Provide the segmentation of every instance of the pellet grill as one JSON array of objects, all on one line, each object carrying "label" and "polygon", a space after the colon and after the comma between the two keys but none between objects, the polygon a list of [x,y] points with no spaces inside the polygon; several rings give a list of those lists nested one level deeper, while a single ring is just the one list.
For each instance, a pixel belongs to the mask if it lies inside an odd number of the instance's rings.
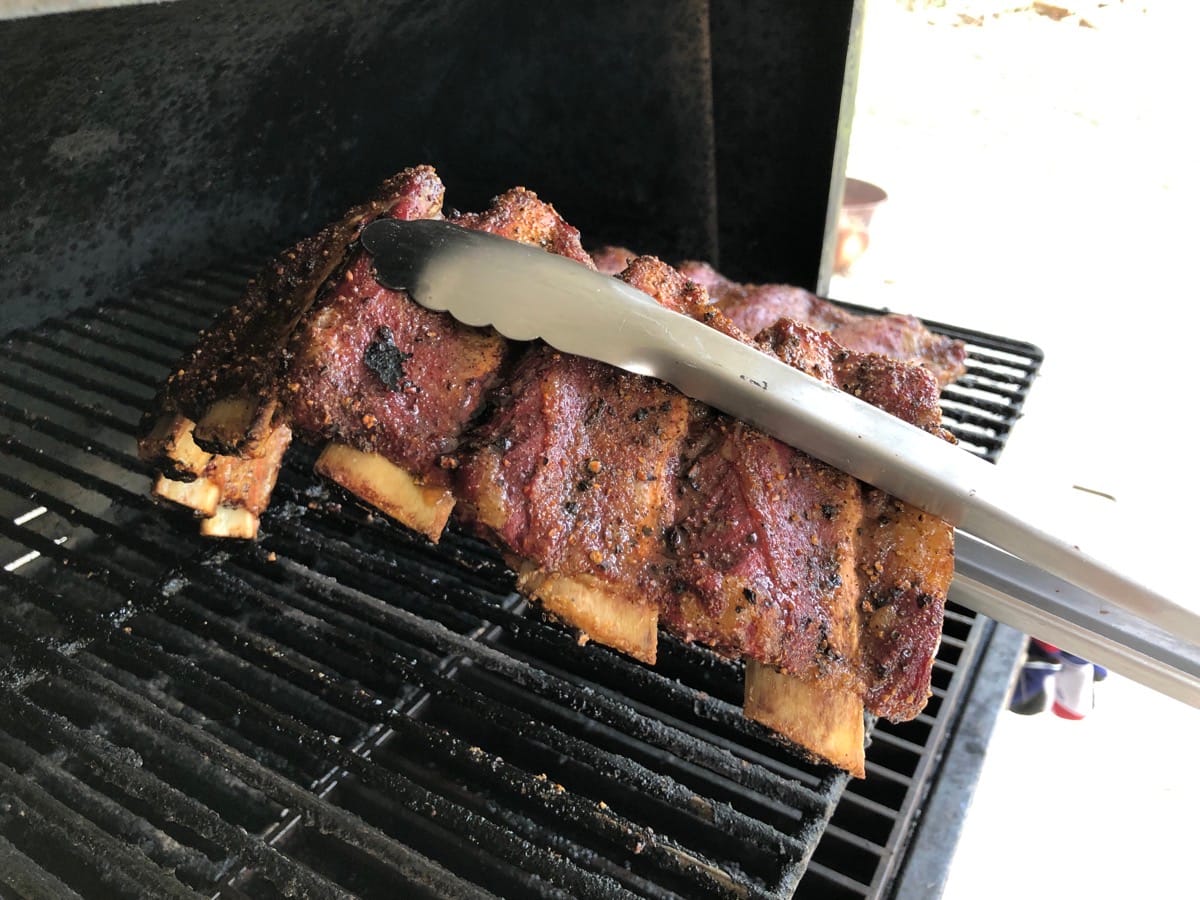
[{"label": "pellet grill", "polygon": [[[928,710],[908,724],[872,723],[865,781],[810,763],[741,714],[741,666],[665,637],[654,669],[575,638],[521,602],[496,555],[455,532],[436,547],[393,526],[317,479],[303,451],[290,458],[256,544],[205,542],[187,515],[154,502],[132,438],[140,414],[180,351],[274,251],[318,227],[393,171],[423,161],[439,168],[453,205],[469,210],[512,184],[537,189],[596,243],[621,243],[663,256],[710,258],[735,278],[790,281],[826,293],[855,79],[862,5],[698,2],[588,4],[177,2],[159,3],[9,3],[0,22],[0,249],[0,897],[514,896],[609,897],[922,897],[937,893],[1021,644],[1019,636],[951,603]],[[969,374],[943,394],[945,419],[968,451],[995,460],[1019,414],[1042,354],[1027,343],[930,322],[970,346]]]}]

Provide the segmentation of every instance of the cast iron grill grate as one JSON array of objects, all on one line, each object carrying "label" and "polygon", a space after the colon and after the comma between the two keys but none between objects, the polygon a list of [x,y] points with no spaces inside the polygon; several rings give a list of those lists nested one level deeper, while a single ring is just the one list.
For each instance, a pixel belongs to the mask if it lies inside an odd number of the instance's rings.
[{"label": "cast iron grill grate", "polygon": [[[949,612],[929,707],[914,723],[874,727],[866,781],[847,786],[843,773],[810,764],[740,714],[741,667],[667,638],[653,670],[598,646],[581,647],[512,594],[510,577],[490,549],[454,533],[436,548],[393,527],[315,479],[303,450],[289,459],[257,544],[219,546],[199,539],[189,516],[148,499],[149,473],[136,457],[132,431],[163,374],[214,312],[235,298],[249,272],[233,268],[187,279],[9,337],[0,374],[0,585],[0,896],[393,896],[401,884],[414,896],[792,896],[800,882],[820,896],[868,896],[880,891],[899,858],[979,644],[983,621],[957,607]],[[1036,347],[937,325],[970,343],[970,375],[946,394],[946,422],[970,450],[995,459],[1041,361]]]}]

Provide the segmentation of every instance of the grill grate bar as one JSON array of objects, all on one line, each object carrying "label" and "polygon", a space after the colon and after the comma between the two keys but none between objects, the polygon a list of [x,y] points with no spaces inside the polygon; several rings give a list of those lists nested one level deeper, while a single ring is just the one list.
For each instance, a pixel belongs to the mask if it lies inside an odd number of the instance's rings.
[{"label": "grill grate bar", "polygon": [[[118,329],[123,333],[142,338],[159,346],[177,347],[195,339],[195,332],[189,332],[183,327],[161,317],[148,316],[140,310],[140,305],[130,304],[95,307],[90,317],[95,321],[99,321]],[[153,327],[138,324],[138,320],[150,322]]]},{"label": "grill grate bar", "polygon": [[[819,878],[843,892],[844,896],[867,897],[871,893],[868,885],[842,872],[827,866],[814,859],[809,865],[808,874]],[[823,895],[828,897],[835,896],[832,892]]]},{"label": "grill grate bar", "polygon": [[[436,690],[443,696],[450,695],[471,708],[471,712],[481,717],[497,718],[499,714],[493,697],[481,697],[472,705],[466,691],[448,679],[433,676],[429,670],[413,665],[402,658],[393,658],[379,661],[411,683]],[[540,740],[559,738],[554,747],[573,758],[592,762],[606,771],[618,771],[622,776],[622,782],[638,774],[638,769],[620,756],[614,756],[595,750],[585,743],[573,740],[555,730],[546,731],[544,727],[538,732]],[[789,848],[792,853],[801,854],[801,845],[762,825],[754,827],[752,821],[731,812],[721,814],[716,824],[737,834],[742,833],[757,846],[772,841],[779,846],[779,853]],[[668,786],[667,799],[673,798],[678,802],[696,802],[700,799],[667,779],[642,778],[640,785],[650,791],[664,784]],[[379,711],[370,704],[378,702],[361,696],[337,701],[340,707],[348,708],[353,704],[363,708],[366,713]],[[537,720],[526,719],[516,724],[516,728],[534,730],[538,724]],[[336,628],[321,640],[337,640]],[[510,720],[509,727],[514,727]]]},{"label": "grill grate bar", "polygon": [[214,882],[223,873],[203,853],[181,844],[156,827],[131,813],[128,809],[74,776],[61,766],[49,763],[44,757],[17,739],[0,733],[0,761],[35,781],[48,793],[71,809],[76,810],[103,828],[104,832],[138,848],[165,869],[183,873],[198,882]]},{"label": "grill grate bar", "polygon": [[[147,556],[163,555],[179,563],[171,548],[145,542],[130,534],[125,534],[118,527],[73,509],[76,518],[100,536],[123,540],[125,544],[134,547]],[[297,673],[305,675],[318,670],[318,664],[313,660],[301,657],[286,649],[277,651],[272,644],[263,655],[267,658],[287,657],[291,665],[288,674],[274,690],[287,694],[298,681]],[[185,628],[191,626],[196,634],[195,622],[211,618],[207,610],[187,604],[182,612],[177,612],[176,619],[181,615]],[[312,695],[307,695],[298,705],[300,709],[314,713],[324,708],[320,701]],[[327,721],[322,724],[327,728],[336,727],[332,723],[346,720],[345,715],[335,708],[324,709]],[[65,511],[70,507],[53,497],[35,493],[50,509]],[[237,645],[239,628],[230,624],[225,631],[230,644]],[[212,586],[218,590],[231,590],[231,581],[218,579]],[[184,602],[179,600],[159,610],[160,615],[168,608],[177,610]],[[0,472],[0,486],[12,480]],[[105,619],[98,624],[102,632],[110,623]],[[340,730],[351,731],[357,727],[357,723],[352,727],[342,726]],[[203,574],[206,570],[200,567],[196,572]],[[69,554],[70,550],[64,550],[62,554]],[[286,614],[286,609],[277,610]],[[4,524],[11,531],[12,527]]]},{"label": "grill grate bar", "polygon": [[945,388],[942,393],[941,398],[943,415],[950,416],[957,419],[967,416],[973,416],[984,422],[988,422],[998,427],[1006,427],[1014,412],[1012,404],[968,395],[956,392],[951,388]]},{"label": "grill grate bar", "polygon": [[[30,357],[18,351],[9,351],[18,363],[33,369],[37,369],[72,385],[76,388],[110,398],[118,404],[133,410],[146,405],[153,398],[151,393],[138,394],[122,389],[111,383],[98,382],[87,376],[77,367],[60,365],[50,360],[44,355]],[[121,424],[122,429],[129,426]],[[113,420],[124,422],[118,418]]]},{"label": "grill grate bar", "polygon": [[994,367],[1003,370],[1007,370],[1026,375],[1033,375],[1040,366],[1040,354],[1035,358],[1026,359],[1012,355],[1010,351],[1003,355],[993,355],[974,348],[971,354],[971,361],[980,366]]},{"label": "grill grate bar", "polygon": [[[980,627],[974,613],[949,611],[930,707],[913,724],[875,726],[866,782],[846,786],[845,774],[807,762],[740,713],[741,666],[664,637],[659,667],[650,670],[602,647],[585,647],[512,595],[512,576],[494,551],[453,532],[436,548],[399,530],[311,475],[312,452],[298,446],[288,459],[257,545],[212,545],[190,534],[190,514],[161,506],[147,495],[149,473],[131,442],[143,409],[182,349],[244,288],[245,277],[229,270],[178,281],[5,340],[15,365],[0,372],[0,383],[15,388],[0,400],[0,445],[16,466],[0,472],[0,502],[17,512],[0,521],[0,537],[45,558],[0,578],[18,605],[0,612],[0,716],[0,763],[113,839],[147,849],[141,863],[182,890],[195,884],[234,898],[273,893],[289,876],[310,879],[312,897],[375,883],[388,896],[402,880],[438,896],[483,895],[483,888],[544,896],[790,896],[800,883],[835,896],[868,896],[902,846],[928,769],[927,745],[941,741]],[[943,397],[946,422],[969,450],[994,460],[1020,408],[1041,352],[1004,340],[935,324],[970,344],[969,374]],[[89,888],[74,873],[101,867],[104,855],[71,845],[64,882],[0,803],[0,867],[1,892],[18,877],[46,892]],[[60,843],[73,841],[74,826],[43,815],[37,827]],[[22,519],[20,503],[38,504],[42,517]],[[45,756],[43,731],[66,749]],[[870,888],[859,876],[876,868]]]},{"label": "grill grate bar", "polygon": [[[134,728],[142,729],[172,743],[199,762],[217,758],[234,777],[286,807],[301,810],[317,829],[350,843],[399,876],[454,897],[485,894],[356,817],[318,798],[197,728],[167,714],[147,700],[103,676],[104,663],[92,659],[100,671],[85,668],[74,661],[50,651],[21,636],[7,637],[32,664],[66,679],[80,694],[107,703]],[[125,790],[164,808],[174,808],[179,820],[206,837],[235,848],[285,890],[308,896],[350,896],[315,873],[300,878],[305,869],[276,849],[230,825],[193,800],[127,760],[129,754],[96,735],[88,735],[61,717],[46,711],[10,689],[0,687],[0,704],[32,719],[37,728],[83,756],[106,777]],[[314,733],[308,739],[327,744],[326,750],[335,753],[342,749]],[[427,812],[450,813],[447,804],[435,805]],[[340,755],[355,757],[343,750]]]},{"label": "grill grate bar", "polygon": [[[39,348],[75,362],[81,362],[100,372],[103,379],[97,383],[103,389],[108,389],[108,379],[118,378],[148,389],[152,397],[158,386],[157,367],[150,371],[123,364],[119,359],[114,358],[113,348],[109,348],[101,355],[77,342],[69,346],[41,332],[33,332],[26,335],[26,342],[32,350]],[[146,402],[143,398],[137,402]]]},{"label": "grill grate bar", "polygon": [[[852,786],[843,793],[839,808],[844,804],[849,807],[855,807],[889,822],[897,819],[898,815],[897,810],[883,803],[863,795]],[[887,778],[906,787],[911,783],[911,779],[906,778],[888,770],[879,769],[879,777]]]},{"label": "grill grate bar", "polygon": [[[124,659],[132,670],[145,669],[162,652],[156,646],[136,637],[131,626],[120,626],[115,630],[104,615],[78,613],[68,609],[61,616],[70,628],[66,638],[50,645],[52,649],[65,654],[81,652],[85,641],[99,634],[110,636],[110,641],[96,644],[106,657],[111,654],[113,645],[125,644]],[[174,707],[174,711],[190,721],[202,723],[207,728],[220,728],[209,716],[188,710],[179,702],[162,694],[134,676],[127,682],[111,668],[115,679],[144,692],[149,696],[167,699],[166,705]],[[34,591],[27,587],[18,587],[17,595],[46,609],[56,608],[61,611],[67,605],[60,595],[41,590]],[[225,793],[231,797],[244,790],[244,785],[215,771],[212,782],[206,790]],[[9,618],[2,619],[13,634],[27,635],[27,630]],[[260,745],[256,745],[253,750],[257,757],[263,756]],[[269,682],[265,685],[259,684],[260,689],[273,687]],[[228,715],[229,707],[217,714]],[[207,701],[206,707],[213,710],[213,704]],[[249,720],[250,725],[255,725],[254,720]]]},{"label": "grill grate bar", "polygon": [[[276,703],[288,707],[291,716],[311,728],[346,738],[359,734],[366,724],[344,706],[326,699],[324,686],[344,680],[328,659],[319,661],[295,648],[259,635],[244,642],[235,622],[179,595],[175,595],[155,611],[156,615],[139,620],[138,627],[156,640],[182,641],[198,662],[203,661],[225,677],[232,678],[242,672],[258,683],[255,687],[271,689]],[[174,628],[160,625],[154,620],[160,618]],[[191,676],[200,678],[198,669]]]},{"label": "grill grate bar", "polygon": [[[159,810],[161,815],[225,847],[258,866],[284,889],[311,897],[350,897],[348,893],[318,874],[296,865],[276,850],[221,819],[217,814],[144,769],[137,755],[75,725],[60,714],[48,711],[10,690],[0,688],[0,707],[31,728],[50,738],[81,761],[112,786]],[[195,896],[167,873],[172,870],[148,866],[129,854],[115,855],[115,847],[125,851],[125,845],[99,830],[92,822],[77,814],[67,817],[57,814],[52,819],[70,827],[68,840],[77,841],[80,835],[105,837],[106,845],[88,847],[91,865],[107,870],[110,860],[117,860],[121,869],[155,880],[138,887],[120,886],[120,890],[139,896]],[[204,770],[203,756],[194,756],[192,761]],[[129,719],[125,721],[135,727],[141,724]]]},{"label": "grill grate bar", "polygon": [[[441,648],[447,652],[461,653],[474,661],[478,662],[480,661],[479,656],[476,656],[473,650],[478,650],[479,653],[485,653],[487,652],[486,648],[475,648],[463,646],[452,646],[448,645]],[[535,681],[534,690],[539,696],[542,696],[555,700],[560,703],[564,703],[564,697],[569,699],[572,695],[563,695],[561,689],[556,695],[556,691],[552,690],[548,691],[539,687],[539,686]],[[342,588],[329,593],[325,593],[324,595],[331,600],[335,598],[341,598],[342,594],[350,593],[357,598],[360,599],[364,596],[355,592],[349,592],[347,588]],[[799,796],[793,792],[789,792],[780,799],[784,799],[788,802],[795,804],[803,804],[805,797]],[[430,635],[427,634],[427,629],[421,628],[416,634],[423,640],[430,640]],[[504,670],[504,668],[500,668],[499,672],[502,673],[505,678],[508,678],[512,672]],[[720,769],[721,774],[727,775],[731,773],[727,766]],[[312,580],[315,574],[308,574],[304,581],[306,583]],[[498,612],[496,610],[485,610],[481,613],[483,614]],[[620,721],[629,721],[628,716],[624,716]],[[388,607],[384,607],[385,611],[391,612]],[[423,625],[428,623],[421,622],[419,619],[419,623]],[[620,704],[613,704],[619,709]],[[390,623],[395,626],[395,621]],[[758,785],[761,791],[762,785]],[[811,802],[807,805],[811,806]],[[553,685],[557,688],[558,685]],[[644,736],[637,736],[644,738]],[[745,779],[739,779],[743,781]]]},{"label": "grill grate bar", "polygon": [[17,896],[33,900],[81,900],[80,895],[20,851],[0,834],[0,888],[5,886],[17,892]]},{"label": "grill grate bar", "polygon": [[[766,772],[749,769],[729,750],[699,743],[681,730],[638,710],[635,704],[577,681],[569,673],[552,672],[548,666],[537,667],[524,658],[472,642],[450,631],[439,623],[421,618],[406,610],[388,605],[373,595],[330,581],[321,573],[304,569],[305,583],[327,584],[326,596],[332,595],[359,608],[370,607],[400,630],[447,653],[457,654],[541,696],[564,705],[571,705],[583,713],[630,736],[668,751],[684,759],[714,771],[744,786],[814,812],[824,812],[828,802],[806,788]],[[727,715],[729,706],[707,698],[715,711]],[[517,627],[530,627],[530,620],[522,620]],[[649,670],[637,669],[640,674],[653,675]],[[550,628],[538,622],[533,628]],[[703,702],[693,695],[693,702]]]},{"label": "grill grate bar", "polygon": [[[239,605],[251,604],[264,614],[264,625],[279,623],[278,630],[269,631],[270,636],[292,635],[295,641],[285,641],[298,647],[313,643],[336,650],[351,670],[364,670],[362,680],[369,680],[369,670],[394,662],[414,667],[439,669],[446,663],[443,657],[399,635],[322,603],[319,595],[293,590],[286,584],[280,584],[279,577],[289,565],[288,560],[270,559],[268,552],[257,548],[247,548],[247,553],[235,560],[226,568],[216,571],[206,566],[195,570],[203,581],[237,599]],[[451,609],[447,617],[460,631],[478,636],[489,624]],[[259,570],[273,569],[273,579]],[[205,610],[213,609],[212,604],[206,604]]]},{"label": "grill grate bar", "polygon": [[1021,400],[1023,380],[1015,373],[996,372],[995,370],[968,367],[968,373],[943,390],[943,396],[947,399],[973,406],[974,395],[969,391],[976,391],[997,397],[1015,404]]},{"label": "grill grate bar", "polygon": [[[359,752],[378,731],[360,722],[358,729],[323,727],[324,703],[272,673],[255,670],[251,664],[212,643],[191,638],[182,630],[147,616],[138,616],[127,637],[92,644],[90,651],[111,665],[112,678],[130,689],[138,690],[172,714],[205,728],[227,743],[298,783],[310,782],[315,788],[328,774],[328,766],[306,748],[298,748],[279,728],[275,719],[301,721]],[[133,674],[152,661],[162,663],[164,653],[189,661],[178,683],[171,683],[172,693],[167,693]],[[260,718],[244,715],[244,697],[269,696],[272,718]],[[211,688],[211,678],[241,692],[238,697]]]},{"label": "grill grate bar", "polygon": [[[104,523],[100,523],[102,527],[102,525]],[[301,663],[301,665],[302,665],[302,664]]]},{"label": "grill grate bar", "polygon": [[52,560],[68,572],[76,573],[113,591],[116,595],[127,598],[137,597],[144,593],[143,586],[137,581],[118,574],[109,568],[101,566],[92,566],[90,560],[80,556],[64,544],[44,537],[30,530],[14,525],[5,518],[0,518],[0,534],[35,550],[42,556]]},{"label": "grill grate bar", "polygon": [[841,827],[836,823],[830,823],[826,829],[823,839],[835,839],[878,857],[883,855],[885,849],[882,845],[854,832]]},{"label": "grill grate bar", "polygon": [[[168,321],[178,322],[182,319],[189,322],[193,337],[199,329],[207,327],[216,315],[229,306],[230,292],[222,287],[212,290],[210,286],[204,286],[203,292],[198,285],[185,291],[167,286],[147,289],[142,296],[114,306],[131,306],[140,308]],[[196,300],[204,301],[202,307],[197,305]],[[170,310],[162,310],[161,306],[169,306]]]},{"label": "grill grate bar", "polygon": [[160,375],[170,371],[178,361],[178,350],[182,345],[165,343],[161,340],[141,341],[134,340],[134,336],[114,327],[111,323],[97,318],[94,311],[88,310],[71,319],[56,322],[52,332],[60,331],[106,345],[124,354],[131,354],[155,365]]},{"label": "grill grate bar", "polygon": [[[89,854],[116,865],[107,864],[97,874],[100,881],[109,888],[128,893],[166,898],[191,898],[195,895],[172,876],[157,867],[147,867],[141,864],[140,853],[132,849],[123,841],[107,833],[70,807],[51,796],[33,781],[20,775],[5,764],[0,763],[0,780],[10,808],[9,814],[17,816],[37,840],[52,845],[54,852],[70,852],[73,845],[82,844]],[[0,687],[0,708],[9,709],[9,702],[19,695]]]},{"label": "grill grate bar", "polygon": [[[61,353],[81,355],[99,368],[109,369],[115,374],[156,389],[165,367],[144,354],[135,352],[126,341],[109,340],[104,333],[73,319],[55,321],[55,328],[21,333],[22,340],[41,345]],[[9,341],[8,346],[16,345],[16,341]]]},{"label": "grill grate bar", "polygon": [[[552,726],[543,707],[539,709],[540,718],[532,718],[503,704],[492,690],[485,696],[469,690],[459,683],[424,667],[416,666],[404,659],[394,657],[383,662],[409,682],[431,691],[443,698],[451,699],[481,721],[494,721],[511,731],[535,734],[537,742],[550,744],[555,751],[599,770],[619,775],[621,784],[635,786],[648,796],[657,796],[685,807],[702,801],[695,794],[669,779],[654,775],[620,754],[611,754],[568,736]],[[777,851],[802,855],[803,845],[760,823],[755,822],[719,805],[706,807],[717,825],[726,833],[744,837],[753,846],[777,845]]]},{"label": "grill grate bar", "polygon": [[15,390],[24,391],[33,397],[52,404],[86,419],[119,432],[132,436],[135,430],[134,424],[128,419],[113,415],[107,410],[91,404],[82,403],[59,391],[30,383],[13,377],[10,372],[0,369],[0,382],[6,383]]},{"label": "grill grate bar", "polygon": [[[576,684],[585,685],[603,677],[617,696],[627,698],[629,707],[638,713],[662,719],[683,733],[692,733],[698,728],[693,722],[702,721],[706,741],[721,752],[720,761],[733,756],[739,761],[731,773],[725,766],[719,772],[760,793],[818,812],[837,798],[829,799],[829,792],[838,789],[843,776],[835,770],[803,763],[801,750],[778,741],[770,731],[742,715],[740,704],[697,691],[662,672],[633,665],[614,651],[601,647],[587,657],[580,658],[573,637],[541,620],[526,620],[513,636],[520,643],[510,652],[519,659],[543,661],[543,667]],[[775,785],[794,784],[797,794],[789,797],[778,796]],[[779,752],[775,757],[754,749],[766,746]],[[653,704],[640,702],[636,697],[654,697]],[[700,758],[688,760],[707,767],[709,763]],[[746,771],[743,762],[754,762],[754,768]]]},{"label": "grill grate bar", "polygon": [[531,776],[517,767],[447,734],[430,729],[415,720],[389,717],[390,723],[399,731],[407,746],[415,745],[436,755],[441,765],[455,765],[482,774],[513,802],[535,803],[548,816],[563,823],[584,823],[601,839],[654,862],[661,871],[691,883],[697,888],[709,891],[725,889],[736,893],[736,884],[719,864],[619,814],[610,808],[578,796],[544,777]]},{"label": "grill grate bar", "polygon": [[[130,507],[150,510],[159,508],[145,490],[133,490],[113,483],[89,471],[37,452],[36,448],[27,446],[12,435],[0,433],[0,438],[6,452],[74,484]],[[111,446],[101,441],[87,438],[47,417],[12,407],[0,399],[0,415],[33,431],[122,468],[125,472],[143,476],[147,484],[151,473],[150,468],[130,453]],[[19,492],[24,485],[19,479],[9,478],[8,483],[14,485],[14,493]]]},{"label": "grill grate bar", "polygon": [[[462,630],[476,627],[482,622],[512,624],[521,620],[512,610],[512,594],[468,590],[453,584],[440,584],[432,580],[445,571],[445,567],[427,567],[421,564],[397,565],[396,578],[389,579],[354,567],[355,555],[345,553],[346,544],[308,528],[290,516],[285,519],[272,516],[267,524],[271,530],[264,535],[261,553],[248,554],[244,559],[257,559],[260,569],[270,552],[285,560],[277,570],[285,569],[303,585],[310,571],[334,573],[337,581],[384,597],[403,587],[406,606],[419,611],[425,616]],[[327,590],[290,591],[289,596],[305,596],[352,619],[372,622],[387,631],[395,631],[396,623],[346,598],[333,598]]]},{"label": "grill grate bar", "polygon": [[209,314],[219,312],[243,293],[249,281],[262,271],[263,261],[262,256],[242,254],[236,256],[232,254],[224,265],[216,268],[185,273],[170,282],[144,287],[135,292],[135,299],[129,302],[162,301],[176,305],[186,310],[196,312],[197,300],[210,306]]},{"label": "grill grate bar", "polygon": [[[579,803],[574,797],[559,792],[537,780],[513,776],[506,765],[495,759],[482,758],[472,753],[463,744],[428,731],[421,733],[422,727],[411,720],[384,715],[394,727],[401,729],[405,737],[446,758],[466,759],[490,769],[493,781],[500,771],[509,776],[508,787],[521,796],[539,795],[556,817],[580,818]],[[609,814],[597,820],[612,838],[641,845],[648,858],[656,858],[662,866],[682,877],[704,876],[706,885],[720,870],[665,840]],[[383,788],[393,797],[405,792],[398,790],[394,777],[382,777],[378,769],[365,764],[360,757],[349,755],[336,745],[326,747],[338,757],[330,761],[347,768],[370,784]],[[295,731],[302,726],[279,717],[246,695],[238,693],[229,703],[273,719],[277,728],[289,731],[300,745],[312,748],[324,741],[324,736],[316,737],[314,732]],[[215,691],[221,687],[220,682],[208,678],[190,667],[181,667],[169,657],[155,652],[153,645],[144,644],[139,655],[181,680],[203,677],[205,691]],[[371,712],[377,712],[373,705],[377,699],[360,691],[354,697],[340,696],[340,709],[363,705]],[[439,820],[455,822],[454,810],[434,799],[432,810]],[[480,841],[493,848],[504,843],[503,837],[483,826]],[[581,883],[567,880],[573,888],[587,891],[587,895],[608,896],[607,888],[597,893],[593,884],[590,890],[586,879]],[[462,827],[478,833],[478,820],[469,819],[458,823]],[[522,861],[530,866],[529,847],[523,847]],[[92,670],[105,670],[98,660],[92,660]],[[337,687],[331,679],[326,686]]]},{"label": "grill grate bar", "polygon": [[873,741],[877,741],[881,744],[886,744],[895,749],[901,749],[907,751],[915,756],[920,756],[922,749],[919,745],[905,739],[899,737],[883,729],[879,729],[873,736]]},{"label": "grill grate bar", "polygon": [[[745,815],[726,803],[712,802],[675,780],[654,772],[623,753],[612,753],[597,745],[600,726],[592,725],[591,741],[583,741],[552,725],[546,725],[552,714],[545,711],[541,719],[503,703],[494,690],[487,693],[471,690],[456,682],[444,679],[439,683],[425,683],[425,687],[441,696],[450,697],[463,710],[487,722],[495,722],[513,735],[534,735],[524,742],[535,743],[598,771],[616,775],[622,788],[692,812],[705,826],[744,841],[750,846],[802,860],[809,850],[805,842],[762,821]],[[421,677],[415,671],[411,677]]]},{"label": "grill grate bar", "polygon": [[[473,592],[449,586],[441,593],[440,600],[500,623],[516,635],[536,640],[539,659],[549,673],[547,653],[553,653],[553,663],[567,662],[583,673],[610,676],[620,673],[627,696],[652,695],[660,705],[695,711],[709,724],[718,724],[739,732],[757,731],[754,724],[744,719],[739,708],[711,697],[701,697],[656,671],[628,663],[621,656],[601,648],[581,657],[572,636],[538,618],[525,617],[497,608]],[[285,522],[273,521],[263,546],[290,557],[307,555],[305,548],[320,547],[319,553],[310,549],[311,556],[336,557],[345,567],[339,570],[338,587],[352,585],[357,589],[344,592],[333,588],[342,600],[358,607],[379,605],[375,596],[385,585],[399,583],[416,592],[429,591],[429,584],[419,576],[414,583],[411,567],[383,549],[360,550],[328,537],[291,518]],[[746,768],[725,750],[691,760],[721,773],[757,791],[771,791],[771,780],[779,787],[781,779],[765,778],[766,773],[746,773]],[[638,728],[637,738],[648,739],[641,731],[650,724],[646,716],[638,714],[636,702],[615,702],[608,693],[594,697],[597,708],[588,712],[617,719],[606,724]],[[520,665],[522,673],[535,673],[536,668],[512,649],[509,656],[497,653],[494,665],[513,667]],[[556,668],[554,680],[546,679],[547,691],[552,684],[562,702],[563,680],[583,685],[578,676]],[[781,794],[780,799],[815,810],[823,808],[823,800],[814,808],[812,792]],[[392,625],[416,629],[416,633],[426,635],[426,623],[416,619]],[[325,576],[306,568],[300,572],[304,584]],[[665,743],[664,749],[688,751],[679,739]],[[384,575],[383,582],[369,580],[369,575]],[[386,619],[394,612],[384,606],[381,611]],[[760,779],[746,785],[746,774]],[[674,730],[662,732],[666,740],[672,737]],[[536,674],[531,675],[534,683],[541,683]]]},{"label": "grill grate bar", "polygon": [[[180,321],[180,315],[162,316],[145,308],[144,303],[127,302],[107,305],[97,308],[105,313],[105,320],[120,323],[122,327],[129,327],[130,322],[147,322],[152,327],[138,326],[146,336],[153,336],[158,343],[181,347],[191,344],[196,338],[197,330],[193,325]],[[168,338],[164,335],[175,335]]]}]

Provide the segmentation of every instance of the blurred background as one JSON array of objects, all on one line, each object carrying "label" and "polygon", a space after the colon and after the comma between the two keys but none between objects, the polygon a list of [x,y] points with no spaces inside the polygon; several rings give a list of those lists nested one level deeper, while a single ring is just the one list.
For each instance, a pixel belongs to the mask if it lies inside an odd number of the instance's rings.
[{"label": "blurred background", "polygon": [[[1200,75],[1194,45],[1200,5],[1172,2],[1019,3],[1014,0],[868,0],[848,174],[887,194],[873,211],[865,250],[832,281],[831,296],[1028,341],[1044,349],[1046,362],[999,465],[1078,498],[1077,525],[1098,545],[1176,601],[1195,608],[1191,514],[1200,498],[1191,469],[1195,408],[1192,335],[1198,289],[1193,273],[1194,211],[1200,198],[1193,94]],[[1004,713],[997,726],[946,889],[949,900],[1070,892],[1074,897],[1192,896],[1191,827],[1182,825],[1200,793],[1200,776],[1186,758],[1200,739],[1198,712],[1114,675],[1096,687],[1094,709],[1081,721]]]}]

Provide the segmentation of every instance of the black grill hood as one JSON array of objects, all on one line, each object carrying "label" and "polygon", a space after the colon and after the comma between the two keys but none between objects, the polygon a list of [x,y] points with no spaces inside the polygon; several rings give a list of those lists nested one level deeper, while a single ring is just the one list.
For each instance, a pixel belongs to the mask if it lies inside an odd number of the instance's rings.
[{"label": "black grill hood", "polygon": [[592,240],[630,245],[669,259],[688,257],[721,261],[733,276],[782,279],[821,289],[830,197],[840,198],[848,131],[843,98],[854,85],[860,6],[849,0],[818,4],[682,0],[554,5],[457,0],[446,2],[177,0],[0,22],[0,188],[8,213],[0,227],[0,304],[10,325],[26,325],[71,305],[119,297],[139,274],[154,280],[226,260],[230,251],[286,245],[293,236],[314,232],[405,165],[434,164],[452,191],[446,202],[462,209],[484,208],[489,197],[518,184],[539,192]]}]

